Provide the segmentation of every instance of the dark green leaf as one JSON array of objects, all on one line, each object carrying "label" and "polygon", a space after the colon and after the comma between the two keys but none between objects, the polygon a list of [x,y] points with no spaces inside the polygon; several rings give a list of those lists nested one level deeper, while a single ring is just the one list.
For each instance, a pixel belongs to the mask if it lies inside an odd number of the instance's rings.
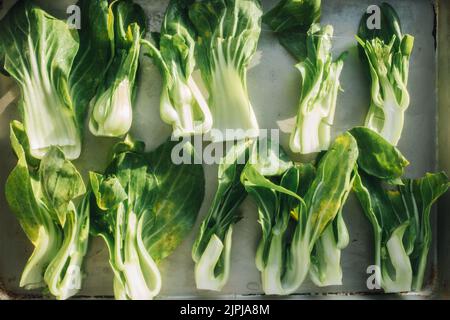
[{"label": "dark green leaf", "polygon": [[109,177],[105,180],[102,175],[96,173],[90,172],[90,179],[91,187],[96,199],[96,203],[99,209],[104,210],[108,210],[115,209],[117,205],[127,199],[128,197],[124,189],[117,178],[113,177]]},{"label": "dark green leaf", "polygon": [[282,46],[299,61],[303,61],[307,56],[307,50],[306,46],[307,36],[307,32],[313,24],[320,22],[321,10],[321,0],[281,0],[276,6],[263,15],[263,22],[270,26],[272,30],[276,33],[279,40]]},{"label": "dark green leaf", "polygon": [[[26,140],[18,140],[25,137],[23,131],[17,131],[17,127],[22,125],[18,122],[11,123],[11,143],[18,159],[18,163],[9,176],[6,182],[5,189],[6,199],[11,210],[16,216],[22,228],[31,242],[34,243],[37,241],[39,234],[39,227],[42,223],[45,215],[42,210],[37,201],[35,195],[40,193],[39,186],[37,179],[37,175],[35,170],[31,171],[28,166],[26,155],[24,147],[21,143]],[[16,132],[23,136],[16,135]]]},{"label": "dark green leaf", "polygon": [[69,204],[75,199],[86,193],[86,189],[83,180],[80,174],[72,163],[65,159],[64,155],[60,149],[53,146],[48,153],[44,157],[41,162],[39,172],[39,177],[44,197],[45,197],[48,208],[54,213],[61,226],[65,226],[66,216],[69,210]]},{"label": "dark green leaf", "polygon": [[349,131],[355,138],[358,144],[359,154],[358,162],[359,168],[363,170],[368,174],[384,180],[394,180],[401,177],[403,175],[405,167],[409,165],[409,163],[397,148],[392,145],[376,132],[370,129],[362,127],[356,127]]},{"label": "dark green leaf", "polygon": [[365,13],[361,19],[358,32],[358,35],[361,39],[368,40],[379,38],[385,42],[387,45],[395,34],[398,45],[403,37],[402,33],[401,28],[400,20],[396,12],[391,5],[385,2],[380,5],[380,19],[380,29],[376,28],[370,29],[369,30],[367,21],[371,17],[372,13]]},{"label": "dark green leaf", "polygon": [[346,194],[351,187],[352,183],[352,178],[358,155],[358,150],[356,141],[348,132],[337,137],[327,153],[323,157],[320,161],[317,168],[317,173],[313,182],[304,197],[308,212],[308,217],[312,233],[310,242],[313,244],[322,233],[327,226],[336,216],[343,206],[344,194]]},{"label": "dark green leaf", "polygon": [[306,32],[313,23],[319,22],[321,14],[321,0],[281,0],[270,10],[263,15],[263,22],[269,25],[274,32],[287,34],[291,32],[299,32],[305,34]]},{"label": "dark green leaf", "polygon": [[191,230],[195,222],[204,198],[205,186],[205,181],[203,169],[201,165],[193,164],[185,164],[175,165],[171,158],[172,150],[176,143],[168,141],[149,154],[148,160],[151,169],[151,173],[155,176],[157,183],[157,191],[156,189],[151,212],[153,218],[151,222],[144,225],[144,243],[148,249],[153,258],[157,261],[161,260],[168,256],[184,239]]}]

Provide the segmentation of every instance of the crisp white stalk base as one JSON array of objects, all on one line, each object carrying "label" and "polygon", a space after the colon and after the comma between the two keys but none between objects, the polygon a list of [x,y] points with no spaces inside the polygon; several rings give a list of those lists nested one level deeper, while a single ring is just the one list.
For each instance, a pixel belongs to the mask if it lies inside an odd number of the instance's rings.
[{"label": "crisp white stalk base", "polygon": [[132,123],[133,114],[131,98],[131,89],[128,79],[124,79],[118,86],[113,86],[106,91],[95,101],[90,119],[89,126],[91,133],[96,136],[115,137],[119,137],[127,134],[131,127]]},{"label": "crisp white stalk base", "polygon": [[[350,240],[348,230],[342,215],[342,213],[338,213],[334,221],[330,224],[329,224],[315,244],[315,252],[313,262],[310,269],[310,277],[315,284],[320,287],[342,285],[342,281],[343,275],[341,265],[341,251],[347,247]],[[348,194],[343,197],[346,199]],[[337,232],[335,235],[335,227]],[[346,202],[344,199],[342,203]]]},{"label": "crisp white stalk base", "polygon": [[173,136],[176,138],[207,133],[212,128],[212,116],[206,101],[192,77],[187,80],[177,79],[171,88],[167,87],[163,89],[161,97],[160,115],[162,120],[173,127]]},{"label": "crisp white stalk base", "polygon": [[[271,242],[267,262],[264,266],[261,260],[261,245],[259,248],[257,255],[256,263],[261,272],[263,291],[268,295],[288,295],[293,293],[300,287],[307,275],[310,267],[310,250],[306,241],[300,239],[300,235],[299,228],[297,228],[289,252],[288,264],[283,264],[283,259],[282,255],[283,251],[283,234],[279,235],[274,234]],[[286,269],[283,275],[283,266],[286,265]]]},{"label": "crisp white stalk base", "polygon": [[38,238],[35,244],[35,248],[25,267],[20,280],[20,287],[24,287],[31,290],[45,286],[44,277],[45,270],[52,260],[60,245],[60,237],[53,225],[47,226],[40,226],[39,229]]},{"label": "crisp white stalk base", "polygon": [[212,83],[208,84],[210,87],[210,106],[213,119],[213,126],[209,137],[211,141],[216,142],[235,140],[241,140],[245,138],[254,138],[259,136],[259,126],[249,98],[245,82],[246,75],[240,75],[234,66],[229,65],[228,63],[223,62],[216,65],[216,70],[212,75]]},{"label": "crisp white stalk base", "polygon": [[386,245],[390,261],[395,271],[395,279],[392,279],[389,274],[385,269],[385,266],[382,266],[382,280],[381,284],[385,292],[389,293],[402,292],[407,292],[411,290],[412,280],[412,269],[409,257],[406,253],[403,244],[403,236],[409,224],[403,224],[395,230]]},{"label": "crisp white stalk base", "polygon": [[30,53],[30,61],[32,70],[30,74],[24,75],[24,82],[22,87],[23,99],[20,104],[22,110],[24,126],[27,134],[30,146],[30,152],[32,156],[38,159],[42,159],[52,146],[59,146],[64,153],[67,159],[72,160],[77,159],[81,152],[81,139],[73,108],[58,95],[58,90],[56,90],[50,82],[50,76],[45,68],[40,67],[33,53]]},{"label": "crisp white stalk base", "polygon": [[317,153],[328,149],[331,139],[330,131],[330,126],[323,122],[325,120],[319,112],[312,112],[305,115],[301,114],[298,116],[302,118],[297,119],[297,124],[292,133],[290,139],[290,147],[293,152],[297,153],[306,154]]},{"label": "crisp white stalk base", "polygon": [[[195,279],[197,288],[203,290],[221,291],[227,282],[230,274],[230,261],[232,237],[232,227],[231,225],[225,236],[224,243],[214,234],[211,238],[206,248],[195,267]],[[223,269],[220,274],[216,275],[216,267],[219,261],[220,259],[223,265]]]},{"label": "crisp white stalk base", "polygon": [[317,262],[311,265],[310,274],[311,279],[316,285],[320,287],[336,285],[342,285],[342,269],[340,264],[341,256],[341,249],[337,247],[332,225],[329,225],[325,230],[321,237],[318,240],[315,245]]},{"label": "crisp white stalk base", "polygon": [[82,274],[81,270],[84,257],[87,249],[89,234],[89,224],[79,220],[87,217],[77,216],[75,207],[72,207],[72,211],[68,215],[64,229],[64,238],[62,246],[46,270],[44,277],[50,292],[59,300],[64,300],[73,296],[81,289],[82,281]]},{"label": "crisp white stalk base", "polygon": [[[142,240],[142,219],[138,222],[135,212],[127,212],[126,222],[125,221],[125,210],[123,204],[120,204],[118,210],[117,226],[116,230],[115,239],[114,265],[116,265],[114,284],[114,292],[116,299],[143,300],[151,300],[161,291],[161,275],[155,262],[146,250]],[[124,223],[126,223],[126,231],[125,239],[122,238],[121,229]]]}]

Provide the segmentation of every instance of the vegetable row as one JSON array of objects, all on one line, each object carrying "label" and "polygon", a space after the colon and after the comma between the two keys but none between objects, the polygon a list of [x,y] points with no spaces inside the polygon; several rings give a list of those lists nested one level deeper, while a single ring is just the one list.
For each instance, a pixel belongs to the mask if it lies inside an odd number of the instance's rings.
[{"label": "vegetable row", "polygon": [[[136,95],[136,79],[141,47],[160,69],[163,80],[160,110],[162,120],[173,126],[173,136],[177,138],[205,133],[214,142],[257,137],[259,128],[247,90],[247,68],[256,50],[263,21],[273,29],[282,44],[298,62],[296,68],[301,72],[302,84],[296,125],[291,135],[290,148],[295,153],[309,154],[327,150],[330,144],[341,74],[346,53],[334,60],[331,53],[332,48],[333,26],[320,26],[321,4],[319,0],[283,1],[263,16],[261,6],[258,0],[212,1],[170,1],[159,33],[151,33],[151,40],[146,39],[146,16],[141,7],[131,1],[82,0],[78,3],[83,16],[81,28],[78,32],[28,1],[17,3],[2,21],[0,56],[3,71],[16,80],[22,94],[19,106],[26,132],[29,136],[31,154],[41,160],[52,145],[59,146],[70,160],[78,158],[82,149],[82,129],[86,113],[89,112],[89,129],[95,136],[122,137],[131,129],[134,99]],[[414,37],[402,33],[399,18],[391,6],[384,3],[381,7],[381,29],[368,29],[366,14],[362,18],[357,38],[363,61],[367,66],[371,79],[371,102],[365,125],[379,133],[394,145],[398,143],[403,128],[404,116],[410,101],[407,87],[410,56],[412,52]],[[192,74],[197,67],[200,71],[208,96],[201,91]]]}]

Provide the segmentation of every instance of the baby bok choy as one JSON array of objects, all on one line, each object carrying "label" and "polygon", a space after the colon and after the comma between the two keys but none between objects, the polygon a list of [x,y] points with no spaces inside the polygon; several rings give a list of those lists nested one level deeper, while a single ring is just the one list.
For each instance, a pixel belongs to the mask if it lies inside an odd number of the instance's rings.
[{"label": "baby bok choy", "polygon": [[161,96],[160,112],[162,120],[173,127],[173,136],[177,138],[185,136],[207,133],[211,129],[212,123],[212,117],[206,100],[195,82],[192,74],[196,66],[195,53],[196,44],[195,39],[196,35],[193,26],[188,17],[188,5],[194,1],[171,0],[167,8],[156,47],[146,40],[141,41],[147,49],[147,55],[151,57],[160,70],[163,78],[163,88]]},{"label": "baby bok choy", "polygon": [[66,23],[53,17],[28,0],[17,2],[0,23],[0,70],[14,78],[20,87],[21,95],[19,106],[23,121],[30,143],[30,153],[40,160],[52,146],[58,146],[69,160],[79,158],[81,150],[81,132],[89,104],[103,78],[111,57],[111,40],[107,31],[108,19],[108,0],[80,0],[77,4],[82,12],[81,29],[72,31]]},{"label": "baby bok choy", "polygon": [[[376,284],[382,287],[385,292],[395,292],[420,291],[423,286],[428,254],[432,238],[431,221],[431,206],[448,190],[449,182],[445,173],[427,173],[424,177],[417,179],[409,179],[401,178],[404,169],[409,163],[398,150],[382,137],[370,129],[366,128],[353,128],[351,133],[357,141],[360,149],[360,156],[358,160],[359,169],[355,179],[354,190],[365,214],[373,227],[375,248]],[[372,152],[364,152],[370,145]]]},{"label": "baby bok choy", "polygon": [[108,32],[109,6],[108,0],[81,0],[76,3],[80,7],[81,21],[81,27],[78,31],[79,37],[79,48],[73,64],[69,79],[70,94],[76,107],[75,109],[80,123],[84,123],[91,100],[95,97],[98,88],[104,78],[112,56],[112,51],[111,36]]},{"label": "baby bok choy", "polygon": [[[114,273],[114,292],[116,299],[127,299],[138,300],[154,298],[160,291],[162,282],[161,275],[157,264],[171,253],[182,241],[194,224],[204,196],[204,175],[201,165],[174,165],[171,159],[173,142],[167,142],[148,155],[144,153],[144,144],[127,138],[124,142],[117,145],[111,163],[103,174],[90,172],[90,179],[96,205],[92,213],[92,232],[104,239],[109,249],[110,263]],[[185,152],[191,152],[186,146]]]},{"label": "baby bok choy", "polygon": [[240,183],[240,177],[247,160],[248,160],[250,141],[240,141],[227,152],[226,156],[222,158],[219,166],[218,179],[218,187],[208,214],[202,223],[197,237],[192,250],[192,257],[196,264],[195,271],[196,284],[198,289],[202,289],[220,291],[226,283],[228,279],[230,271],[230,261],[233,225],[240,220],[240,216],[236,213],[238,208],[247,196],[244,186]]},{"label": "baby bok choy", "polygon": [[346,53],[342,54],[338,59],[334,61],[331,53],[332,45],[333,29],[331,25],[322,26],[316,22],[320,21],[321,7],[321,1],[315,0],[293,1],[286,1],[282,0],[272,9],[263,16],[263,22],[269,25],[276,34],[280,42],[287,51],[291,53],[294,58],[298,60],[296,67],[301,72],[302,86],[296,124],[290,138],[290,148],[294,153],[309,154],[327,150],[331,142],[331,130],[334,120],[337,98],[340,87],[340,75],[343,67],[343,63]]},{"label": "baby bok choy", "polygon": [[[267,294],[285,295],[295,292],[302,283],[311,269],[312,253],[317,242],[329,225],[340,211],[352,184],[353,174],[358,154],[358,150],[355,139],[349,134],[345,133],[337,138],[328,151],[321,159],[316,172],[312,164],[292,164],[283,172],[265,170],[264,175],[258,167],[248,163],[241,176],[242,181],[247,191],[254,199],[258,205],[259,219],[262,229],[262,238],[257,251],[256,264],[262,275],[263,290]],[[287,163],[286,157],[282,152],[278,161]]]},{"label": "baby bok choy", "polygon": [[197,35],[197,60],[203,80],[209,93],[209,106],[212,114],[213,125],[210,139],[215,142],[227,140],[239,140],[245,138],[252,138],[259,135],[259,127],[249,97],[247,86],[247,68],[256,50],[261,30],[261,22],[262,10],[259,0],[210,0],[206,1],[196,0],[189,6],[189,16]]},{"label": "baby bok choy", "polygon": [[29,141],[30,153],[35,158],[42,159],[52,146],[58,146],[68,159],[75,159],[79,157],[81,150],[81,136],[80,129],[81,123],[77,117],[75,107],[69,92],[69,86],[68,82],[70,71],[79,47],[79,40],[76,30],[71,30],[65,22],[55,18],[36,6],[32,1],[25,0],[17,2],[0,22],[0,60],[3,64],[4,71],[16,81],[20,89],[21,97],[19,103],[19,108],[22,119]]},{"label": "baby bok choy", "polygon": [[331,130],[334,120],[337,98],[340,87],[340,83],[339,79],[343,66],[346,53],[340,56],[337,60],[333,61],[331,51],[333,31],[333,27],[329,25],[322,27],[318,24],[313,24],[307,33],[306,46],[307,58],[296,65],[301,74],[302,82],[302,87],[298,113],[294,130],[291,134],[290,141],[290,149],[294,152],[305,154],[320,152],[329,148],[331,141]]},{"label": "baby bok choy", "polygon": [[381,14],[380,28],[369,28],[368,23],[369,15],[365,14],[361,20],[357,38],[360,48],[361,57],[367,66],[371,80],[371,100],[369,110],[366,119],[365,126],[379,133],[395,147],[401,138],[404,122],[404,114],[410,103],[410,97],[407,89],[410,57],[412,53],[414,42],[414,37],[402,33],[399,17],[393,8],[388,3],[384,3],[380,6]]},{"label": "baby bok choy", "polygon": [[110,38],[112,51],[112,56],[109,62],[106,74],[98,89],[95,97],[92,103],[92,112],[90,117],[89,126],[91,133],[97,136],[118,137],[127,134],[132,125],[133,113],[133,102],[135,97],[136,85],[136,78],[139,62],[139,57],[141,44],[140,42],[146,31],[146,17],[142,8],[130,0],[118,0],[111,3],[109,7],[108,21],[107,25],[108,29],[100,31]]},{"label": "baby bok choy", "polygon": [[348,230],[343,217],[343,206],[345,203],[353,185],[354,174],[352,180],[348,185],[348,187],[342,195],[341,205],[335,217],[326,228],[315,244],[311,256],[311,265],[309,275],[314,284],[320,287],[342,285],[343,274],[341,264],[341,253],[348,245],[350,241]]},{"label": "baby bok choy", "polygon": [[83,259],[87,250],[89,231],[89,197],[85,195],[86,190],[82,178],[71,162],[66,159],[62,151],[57,147],[51,147],[41,161],[33,158],[30,153],[29,142],[22,124],[14,121],[11,125],[11,144],[18,158],[18,163],[9,176],[6,183],[5,192],[7,201],[12,211],[16,216],[25,233],[35,248],[24,269],[19,285],[28,289],[33,289],[47,286],[49,292],[59,299],[66,299],[76,294],[81,287],[82,275],[81,270]]}]

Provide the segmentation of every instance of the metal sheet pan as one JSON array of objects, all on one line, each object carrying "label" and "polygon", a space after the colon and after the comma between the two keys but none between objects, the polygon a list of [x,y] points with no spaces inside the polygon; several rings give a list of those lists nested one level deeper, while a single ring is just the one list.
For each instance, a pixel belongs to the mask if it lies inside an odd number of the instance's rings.
[{"label": "metal sheet pan", "polygon": [[[441,108],[437,104],[437,65],[434,34],[436,13],[439,3],[431,0],[390,0],[400,16],[405,32],[416,36],[415,49],[411,60],[410,81],[411,104],[406,115],[404,131],[399,147],[411,163],[407,173],[413,178],[438,168],[449,169],[450,158],[448,133],[449,105],[448,78],[449,70],[448,45],[449,3],[441,0],[439,27],[443,48],[440,52],[439,82],[443,86],[439,97]],[[191,247],[201,219],[207,211],[217,184],[217,166],[205,166],[206,182],[206,195],[197,224],[189,236],[177,250],[161,264],[163,287],[160,298],[218,298],[261,297],[260,275],[255,266],[254,257],[260,233],[255,205],[248,198],[240,208],[244,218],[235,228],[233,236],[232,265],[230,280],[221,293],[202,292],[195,289],[193,269],[194,265],[190,256]],[[300,77],[294,66],[295,62],[278,43],[272,33],[264,26],[257,53],[250,69],[248,82],[251,99],[261,128],[280,128],[282,145],[287,149],[288,133],[296,113],[300,86]],[[333,134],[336,135],[349,128],[363,123],[369,100],[369,88],[356,48],[355,34],[362,12],[376,0],[322,0],[323,7],[322,23],[331,23],[335,28],[334,49],[336,57],[342,51],[349,51],[341,79],[344,92],[339,95]],[[5,180],[17,161],[9,150],[9,121],[18,118],[16,105],[12,102],[0,116],[0,298],[17,297],[42,297],[41,291],[26,291],[18,287],[20,275],[32,248],[6,204],[4,193]],[[344,286],[317,288],[308,279],[293,298],[330,294],[342,297],[382,297],[367,289],[367,267],[372,264],[372,231],[353,196],[350,198],[345,208],[345,219],[349,228],[351,243],[343,252],[342,261]],[[147,58],[141,61],[139,90],[132,131],[136,137],[145,141],[150,150],[164,141],[170,134],[170,128],[162,123],[159,117],[159,97],[161,81],[158,71]],[[449,292],[450,262],[448,257],[449,235],[444,235],[450,226],[449,218],[444,217],[450,207],[448,198],[439,207],[439,229],[434,221],[434,238],[425,290],[414,297],[427,297]],[[85,265],[86,278],[78,297],[112,297],[112,273],[109,266],[107,250],[101,239],[92,239]],[[75,164],[86,174],[89,170],[102,170],[106,164],[108,151],[114,141],[106,139],[95,139],[86,131],[83,155]],[[158,29],[167,0],[140,1],[150,18],[149,25],[154,30]],[[64,17],[66,7],[76,1],[42,1],[36,1],[56,15]],[[14,86],[10,79],[0,76],[0,98],[8,92],[14,94]],[[265,10],[273,6],[275,0],[262,0]],[[1,17],[14,1],[4,1]],[[443,258],[438,263],[438,251]]]}]

